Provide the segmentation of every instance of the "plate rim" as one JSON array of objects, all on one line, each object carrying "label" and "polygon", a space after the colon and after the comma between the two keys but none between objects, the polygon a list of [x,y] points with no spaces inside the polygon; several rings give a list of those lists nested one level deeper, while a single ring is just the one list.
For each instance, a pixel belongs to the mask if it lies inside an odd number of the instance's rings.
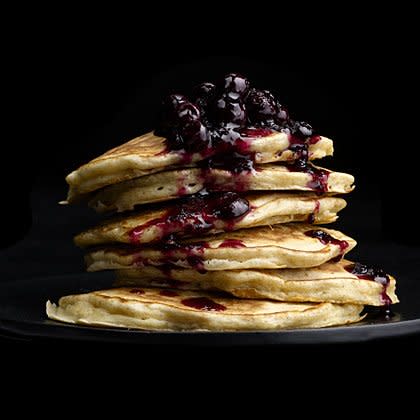
[{"label": "plate rim", "polygon": [[412,335],[420,333],[420,319],[400,321],[378,324],[349,325],[316,329],[296,329],[276,331],[162,331],[139,330],[120,328],[85,326],[73,324],[69,325],[47,319],[43,321],[30,323],[16,320],[9,320],[2,318],[0,322],[0,332],[7,334],[13,338],[34,339],[52,339],[93,342],[108,342],[135,343],[145,345],[188,345],[221,347],[230,346],[264,346],[295,345],[314,345],[369,342],[380,339],[393,338]]}]

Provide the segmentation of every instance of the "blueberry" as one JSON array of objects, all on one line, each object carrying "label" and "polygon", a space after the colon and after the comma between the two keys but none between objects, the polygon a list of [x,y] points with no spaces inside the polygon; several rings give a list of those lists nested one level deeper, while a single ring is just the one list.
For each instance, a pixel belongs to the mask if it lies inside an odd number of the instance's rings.
[{"label": "blueberry", "polygon": [[169,142],[173,150],[179,150],[184,148],[185,146],[184,141],[182,137],[179,133],[174,132],[172,135],[168,135]]},{"label": "blueberry", "polygon": [[276,118],[277,122],[284,122],[288,120],[289,118],[289,116],[287,108],[282,105],[277,101],[276,105],[277,107],[277,111]]},{"label": "blueberry", "polygon": [[177,94],[168,96],[162,103],[161,119],[160,117],[162,125],[169,125],[174,124],[176,125],[179,119],[178,112],[180,107],[184,106],[189,103],[189,102],[185,96]]},{"label": "blueberry", "polygon": [[199,85],[194,88],[193,95],[195,100],[202,99],[207,99],[212,96],[214,95],[216,88],[215,84],[210,83],[206,82]]},{"label": "blueberry", "polygon": [[242,97],[246,95],[249,89],[249,81],[241,75],[235,73],[231,73],[226,75],[224,79],[224,84],[223,88],[225,92],[230,98],[232,100],[237,100]]},{"label": "blueberry", "polygon": [[255,89],[252,89],[249,94],[247,100],[246,104],[248,112],[249,117],[252,123],[259,123],[264,122],[268,120],[272,120],[276,117],[279,112],[277,102],[272,94],[268,90],[263,91]]},{"label": "blueberry", "polygon": [[183,126],[180,131],[184,140],[184,143],[187,149],[192,152],[197,152],[205,149],[208,144],[208,140],[209,136],[208,130],[201,122],[197,120]]},{"label": "blueberry", "polygon": [[311,125],[309,123],[301,121],[302,122],[296,122],[295,125],[295,130],[294,134],[300,137],[306,138],[312,136],[313,134],[313,129]]},{"label": "blueberry", "polygon": [[178,119],[181,124],[186,124],[193,121],[198,121],[200,118],[200,112],[198,108],[193,104],[189,102],[184,102],[177,106],[177,108],[175,109]]},{"label": "blueberry", "polygon": [[198,108],[181,95],[171,95],[164,101],[164,105],[160,127],[154,132],[167,138],[172,149],[177,150],[184,148],[193,151],[199,151],[207,146],[208,130],[200,121],[201,114]]},{"label": "blueberry", "polygon": [[173,94],[169,96],[163,101],[163,105],[165,109],[170,110],[176,110],[180,105],[188,102],[187,98],[183,95],[177,94]]},{"label": "blueberry", "polygon": [[232,219],[240,216],[246,213],[249,209],[249,202],[245,199],[232,192],[224,193],[218,200],[218,204],[215,208],[215,215],[223,219]]},{"label": "blueberry", "polygon": [[200,111],[202,115],[202,119],[206,124],[207,120],[206,114],[210,103],[214,100],[214,98],[216,91],[216,86],[211,83],[203,83],[199,85],[194,89],[193,94],[195,104]]},{"label": "blueberry", "polygon": [[241,102],[235,102],[231,100],[229,96],[223,94],[214,104],[211,110],[211,118],[216,122],[224,124],[232,123],[237,125],[244,126],[246,125],[246,110],[244,104]]},{"label": "blueberry", "polygon": [[158,125],[155,131],[156,134],[164,137],[171,138],[171,144],[173,140],[172,146],[176,149],[182,148],[182,140],[176,135],[175,131],[179,124],[179,120],[178,111],[179,107],[189,102],[188,101],[185,96],[176,94],[166,97],[162,103],[162,107],[160,112]]}]

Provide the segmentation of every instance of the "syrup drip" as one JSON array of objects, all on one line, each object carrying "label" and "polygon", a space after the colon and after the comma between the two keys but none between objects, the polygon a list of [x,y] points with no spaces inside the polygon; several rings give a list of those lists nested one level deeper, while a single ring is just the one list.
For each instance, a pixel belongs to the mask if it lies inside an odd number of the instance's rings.
[{"label": "syrup drip", "polygon": [[210,299],[206,297],[194,297],[192,298],[188,298],[181,301],[182,304],[186,306],[201,310],[210,311],[223,311],[227,309],[224,305],[219,304]]},{"label": "syrup drip", "polygon": [[179,293],[176,292],[171,290],[162,290],[158,293],[162,296],[169,297],[174,297],[179,296]]},{"label": "syrup drip", "polygon": [[349,245],[347,241],[343,240],[339,240],[331,236],[331,235],[324,231],[319,229],[320,230],[314,230],[306,231],[305,234],[307,236],[318,239],[322,244],[327,245],[329,244],[338,245],[340,249],[341,253],[342,253],[347,249]]},{"label": "syrup drip", "polygon": [[[175,263],[180,260],[183,260],[188,267],[194,269],[203,274],[206,272],[203,256],[205,249],[209,248],[209,244],[206,242],[195,242],[191,244],[185,244],[177,242],[173,237],[168,237],[168,239],[155,248],[159,250],[162,256],[156,260],[150,260],[139,255],[135,259],[134,264],[141,267],[148,266],[158,266],[166,278],[171,278],[171,268],[179,268]],[[219,246],[219,248],[241,248],[246,246],[239,240],[224,240]],[[181,284],[184,282],[176,282]]]},{"label": "syrup drip", "polygon": [[205,233],[214,228],[217,221],[223,221],[230,231],[232,230],[237,222],[243,218],[250,210],[249,202],[244,198],[233,192],[219,193],[211,193],[202,192],[181,200],[179,204],[168,210],[164,216],[152,220],[135,228],[128,233],[131,243],[136,244],[140,243],[145,231],[149,228],[154,227],[158,232],[156,242],[173,234],[182,233],[185,235],[194,236]]},{"label": "syrup drip", "polygon": [[320,194],[328,192],[328,180],[330,172],[326,170],[317,168],[308,162],[304,163],[300,159],[295,162],[287,165],[288,170],[292,172],[302,172],[310,175],[311,179],[307,182],[307,187]]},{"label": "syrup drip", "polygon": [[247,246],[240,240],[234,239],[226,239],[217,247],[220,248],[242,248]]},{"label": "syrup drip", "polygon": [[316,216],[319,212],[320,208],[320,202],[317,200],[315,204],[315,207],[313,213],[311,213],[308,217],[307,222],[311,224],[313,224],[315,221]]},{"label": "syrup drip", "polygon": [[390,306],[393,302],[387,293],[387,289],[390,283],[390,279],[388,275],[381,269],[376,268],[372,268],[360,263],[355,263],[346,266],[345,269],[352,274],[356,275],[360,279],[374,281],[382,285],[381,298],[386,311],[389,311],[390,315]]}]

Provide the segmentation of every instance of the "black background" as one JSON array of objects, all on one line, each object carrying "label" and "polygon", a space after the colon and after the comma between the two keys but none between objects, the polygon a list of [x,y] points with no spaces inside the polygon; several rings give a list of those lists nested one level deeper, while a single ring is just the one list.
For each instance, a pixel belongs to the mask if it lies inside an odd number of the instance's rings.
[{"label": "black background", "polygon": [[[10,69],[11,77],[3,81],[9,110],[4,133],[2,209],[4,224],[1,237],[5,267],[3,279],[81,270],[81,255],[71,244],[71,235],[96,220],[86,209],[67,210],[54,204],[66,194],[64,177],[68,172],[111,147],[153,128],[153,122],[161,100],[166,93],[187,92],[197,82],[215,80],[228,72],[237,71],[249,77],[255,86],[270,89],[284,103],[295,118],[309,121],[320,133],[334,139],[335,155],[322,163],[325,167],[355,174],[357,189],[348,198],[349,204],[343,215],[339,227],[359,239],[365,262],[396,260],[399,255],[387,255],[382,245],[380,256],[370,251],[371,241],[389,241],[400,244],[415,258],[419,249],[416,243],[418,235],[417,213],[414,202],[417,189],[416,177],[418,129],[416,99],[418,95],[417,71],[414,59],[397,45],[383,41],[382,45],[360,42],[347,48],[333,46],[326,52],[282,44],[267,52],[252,47],[240,56],[181,55],[188,50],[204,52],[206,48],[188,48],[184,42],[179,48],[155,46],[147,50],[142,43],[129,49],[122,45],[61,42],[58,47],[39,44],[26,49]],[[227,49],[214,48],[218,53]]]}]

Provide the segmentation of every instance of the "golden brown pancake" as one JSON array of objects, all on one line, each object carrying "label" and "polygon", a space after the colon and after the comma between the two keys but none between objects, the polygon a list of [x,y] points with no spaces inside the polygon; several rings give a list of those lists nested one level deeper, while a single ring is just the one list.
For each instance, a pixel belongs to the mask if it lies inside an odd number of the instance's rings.
[{"label": "golden brown pancake", "polygon": [[199,290],[227,292],[238,298],[259,299],[270,299],[279,301],[300,302],[315,302],[348,303],[377,306],[384,305],[386,296],[390,299],[391,303],[397,303],[398,299],[395,293],[396,283],[395,279],[388,275],[389,284],[384,286],[373,279],[361,278],[351,273],[351,269],[354,263],[347,260],[342,260],[337,263],[328,262],[318,267],[299,269],[257,270],[259,269],[211,271],[199,274],[198,270],[167,267],[163,268],[148,266],[117,270],[116,286],[147,287],[170,287],[185,290]]},{"label": "golden brown pancake", "polygon": [[[204,228],[208,234],[274,224],[293,222],[307,222],[309,218],[315,223],[325,224],[333,222],[338,218],[337,213],[347,205],[344,199],[333,197],[321,197],[311,193],[290,194],[286,193],[255,193],[253,194],[246,194],[242,197],[235,195],[243,203],[248,203],[249,211],[236,219],[224,219],[216,212],[209,214],[204,212],[202,207],[198,207],[191,212],[191,200],[187,201],[185,205],[181,204],[164,209],[139,211],[129,216],[111,219],[76,236],[75,240],[76,246],[85,247],[110,243],[123,243],[144,244],[157,241],[171,234],[175,234],[179,237],[196,236],[202,235],[204,230],[200,231],[199,226]],[[218,203],[212,196],[207,196],[208,202],[212,203],[211,199]],[[198,206],[204,201],[196,200]]]},{"label": "golden brown pancake", "polygon": [[[108,151],[102,155],[83,165],[68,175],[66,180],[70,187],[67,199],[69,203],[77,201],[87,194],[106,186],[160,171],[170,166],[183,164],[186,160],[184,151],[169,151],[167,143],[165,138],[156,136],[150,132]],[[296,154],[287,148],[291,145],[287,133],[273,131],[271,135],[265,137],[245,138],[249,145],[249,152],[255,153],[255,163],[262,163],[280,161],[291,161],[296,158]],[[316,159],[333,154],[333,141],[322,136],[317,143],[309,145],[309,159]],[[189,160],[193,163],[201,160],[205,157],[196,152]]]},{"label": "golden brown pancake", "polygon": [[48,301],[46,307],[48,318],[74,324],[153,330],[245,331],[250,330],[275,330],[297,328],[317,328],[358,322],[361,318],[362,305],[323,303],[288,303],[258,300],[252,300],[228,298],[203,292],[183,291],[174,291],[162,289],[140,289],[120,288],[62,297],[57,306]]},{"label": "golden brown pancake", "polygon": [[[209,169],[191,168],[177,169],[161,172],[112,185],[104,188],[94,195],[89,202],[89,206],[93,208],[98,212],[122,211],[131,210],[137,205],[174,199],[186,195],[194,194],[205,188],[209,191],[304,191],[314,192],[314,188],[320,187],[320,183],[308,173],[299,171],[290,171],[286,165],[261,165],[254,171],[247,171],[236,174],[230,171],[222,169]],[[321,168],[316,168],[329,174],[326,182],[326,193],[333,194],[347,193],[353,190],[354,176],[344,173],[334,172]]]},{"label": "golden brown pancake", "polygon": [[356,245],[356,241],[338,231],[305,224],[281,224],[271,227],[264,227],[245,229],[203,237],[199,242],[195,239],[181,241],[176,245],[145,248],[125,247],[102,247],[86,254],[87,271],[97,271],[111,269],[129,268],[135,266],[151,265],[158,266],[170,264],[179,267],[196,269],[200,271],[251,269],[301,268],[318,266],[349,251]]}]

